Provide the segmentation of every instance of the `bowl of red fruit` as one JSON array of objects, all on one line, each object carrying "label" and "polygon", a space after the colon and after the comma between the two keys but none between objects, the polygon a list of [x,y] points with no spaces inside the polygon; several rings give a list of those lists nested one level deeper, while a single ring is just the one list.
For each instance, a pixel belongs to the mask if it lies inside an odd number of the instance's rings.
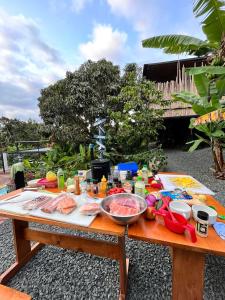
[{"label": "bowl of red fruit", "polygon": [[115,222],[121,225],[124,225],[131,224],[137,221],[141,214],[144,213],[147,207],[147,203],[146,203],[145,199],[137,195],[128,193],[121,193],[117,194],[114,194],[107,197],[102,200],[100,207],[102,212],[109,218]]}]

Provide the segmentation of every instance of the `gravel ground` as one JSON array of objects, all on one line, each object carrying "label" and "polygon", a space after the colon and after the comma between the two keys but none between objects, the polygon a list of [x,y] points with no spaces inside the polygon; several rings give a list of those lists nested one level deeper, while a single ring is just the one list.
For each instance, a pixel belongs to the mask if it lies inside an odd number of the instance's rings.
[{"label": "gravel ground", "polygon": [[[31,295],[33,300],[59,300],[64,299],[68,300],[77,299],[117,299],[119,287],[118,266],[117,262],[108,259],[104,259],[86,254],[83,254],[50,246],[46,246],[24,267],[9,281],[8,285]],[[139,299],[170,299],[171,295],[171,262],[168,248],[127,239],[126,244],[127,255],[130,259],[127,300]],[[225,196],[224,181],[215,180],[209,170],[211,159],[209,149],[203,149],[190,154],[186,152],[171,150],[167,151],[168,159],[168,163],[167,170],[184,172],[194,176],[207,186],[215,191],[217,199],[222,203],[225,204]],[[204,299],[225,299],[225,259],[217,256],[207,256],[204,295]],[[13,262],[14,258],[12,234],[10,221],[7,221],[0,226],[0,273],[4,271]]]}]

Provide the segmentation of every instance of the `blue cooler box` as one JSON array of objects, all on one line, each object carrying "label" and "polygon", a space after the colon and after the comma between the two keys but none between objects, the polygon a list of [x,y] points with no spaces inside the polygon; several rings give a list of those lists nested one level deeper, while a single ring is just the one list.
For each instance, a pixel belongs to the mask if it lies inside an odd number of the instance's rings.
[{"label": "blue cooler box", "polygon": [[138,169],[138,166],[136,162],[126,162],[124,163],[119,163],[118,166],[118,170],[121,171],[130,171],[132,172],[132,176],[133,176],[137,173]]}]

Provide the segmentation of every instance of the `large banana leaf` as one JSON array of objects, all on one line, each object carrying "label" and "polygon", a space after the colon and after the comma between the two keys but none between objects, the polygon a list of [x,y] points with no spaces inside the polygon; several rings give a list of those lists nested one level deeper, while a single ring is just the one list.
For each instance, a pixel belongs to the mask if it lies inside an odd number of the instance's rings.
[{"label": "large banana leaf", "polygon": [[196,0],[194,4],[193,11],[196,17],[202,17],[203,19],[201,23],[202,23],[202,28],[207,37],[210,42],[215,42],[220,43],[223,35],[225,32],[225,2],[222,0]]},{"label": "large banana leaf", "polygon": [[189,92],[182,91],[182,92],[172,94],[173,99],[177,101],[179,101],[192,105],[192,108],[194,112],[198,115],[202,115],[210,112],[218,108],[216,107],[213,106],[209,103],[207,103],[207,97],[202,97],[196,96],[196,95]]},{"label": "large banana leaf", "polygon": [[188,74],[191,75],[205,74],[220,75],[225,75],[225,67],[221,66],[203,66],[201,67],[195,67],[188,69],[187,70]]},{"label": "large banana leaf", "polygon": [[208,42],[197,38],[185,35],[163,35],[159,36],[156,36],[142,41],[142,46],[148,48],[159,48],[164,49],[164,52],[173,54],[180,53],[186,53],[194,55],[203,55],[208,53],[212,51],[213,50],[213,46],[209,44],[208,43]]},{"label": "large banana leaf", "polygon": [[198,74],[194,76],[194,80],[196,88],[198,92],[199,96],[204,97],[206,97],[207,96],[209,91],[208,92],[209,86],[209,80],[205,74]]}]

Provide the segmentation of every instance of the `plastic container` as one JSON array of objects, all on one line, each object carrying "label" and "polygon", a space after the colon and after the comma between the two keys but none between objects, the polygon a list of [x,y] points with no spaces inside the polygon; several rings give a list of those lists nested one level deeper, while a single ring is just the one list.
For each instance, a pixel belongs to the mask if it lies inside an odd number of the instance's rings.
[{"label": "plastic container", "polygon": [[38,186],[45,186],[47,188],[56,188],[57,186],[57,181],[47,181],[46,178],[43,178],[37,181],[37,183]]},{"label": "plastic container", "polygon": [[203,211],[198,211],[197,214],[196,232],[199,236],[203,237],[207,237],[208,235],[208,226],[209,214],[207,212]]},{"label": "plastic container", "polygon": [[126,170],[122,170],[121,172],[120,170],[120,178],[121,182],[125,182],[127,174],[127,171]]},{"label": "plastic container", "polygon": [[135,184],[135,194],[139,196],[144,198],[145,196],[145,184],[143,180],[142,182],[142,177],[138,176],[137,179],[137,180]]},{"label": "plastic container", "polygon": [[118,170],[121,171],[125,170],[126,171],[130,171],[132,172],[132,176],[133,176],[137,173],[138,169],[138,166],[136,162],[127,162],[125,163],[119,163],[118,166]]}]

